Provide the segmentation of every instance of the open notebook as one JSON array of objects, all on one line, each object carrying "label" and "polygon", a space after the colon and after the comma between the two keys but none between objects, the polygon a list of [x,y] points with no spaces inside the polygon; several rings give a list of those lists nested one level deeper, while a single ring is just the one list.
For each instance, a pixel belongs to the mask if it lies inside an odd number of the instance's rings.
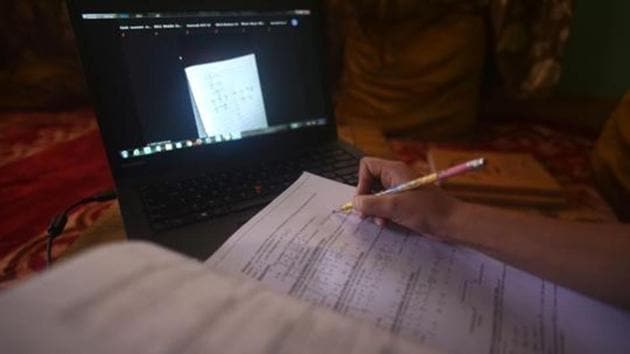
[{"label": "open notebook", "polygon": [[4,353],[288,353],[430,353],[434,352],[370,326],[271,292],[256,282],[209,269],[196,261],[146,243],[129,242],[102,248],[61,264],[52,271],[0,295],[0,345]]},{"label": "open notebook", "polygon": [[449,246],[397,228],[380,228],[353,215],[331,214],[331,210],[352,196],[354,188],[306,173],[280,196],[247,223],[203,265],[154,246],[132,243],[104,248],[68,262],[0,296],[0,317],[0,341],[7,352],[126,352],[317,353],[438,352],[463,353],[624,353],[630,346],[630,314],[578,294],[518,270],[469,249]]}]

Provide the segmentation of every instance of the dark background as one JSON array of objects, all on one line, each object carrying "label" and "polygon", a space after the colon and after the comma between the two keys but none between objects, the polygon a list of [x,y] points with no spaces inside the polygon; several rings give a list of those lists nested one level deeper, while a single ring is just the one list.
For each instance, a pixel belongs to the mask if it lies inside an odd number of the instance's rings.
[{"label": "dark background", "polygon": [[[104,58],[109,74],[104,77],[119,95],[108,94],[117,102],[109,102],[108,107],[119,107],[117,115],[122,116],[125,109],[129,112],[115,134],[120,140],[117,145],[122,149],[145,145],[152,142],[190,139],[198,136],[184,69],[188,66],[232,58],[255,53],[268,122],[270,126],[291,122],[326,117],[321,79],[322,70],[317,63],[315,50],[310,40],[312,28],[309,18],[301,17],[299,27],[251,28],[244,33],[239,28],[221,28],[217,34],[214,29],[192,30],[187,35],[184,30],[160,30],[157,35],[152,31],[126,31],[123,38],[117,28],[124,22],[116,21],[91,25],[89,36],[93,38],[95,55]],[[160,23],[144,21],[143,24]],[[133,22],[124,25],[140,24]]]}]

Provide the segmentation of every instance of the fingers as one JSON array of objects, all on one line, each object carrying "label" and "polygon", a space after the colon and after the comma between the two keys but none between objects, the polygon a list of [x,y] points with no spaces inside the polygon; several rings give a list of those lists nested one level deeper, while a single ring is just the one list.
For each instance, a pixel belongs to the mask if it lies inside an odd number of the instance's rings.
[{"label": "fingers", "polygon": [[369,194],[371,191],[373,186],[377,181],[387,188],[399,183],[406,181],[412,173],[410,169],[402,162],[393,161],[369,157],[361,159],[359,170],[359,177],[357,189],[357,194]]},{"label": "fingers", "polygon": [[422,228],[422,220],[426,217],[422,211],[422,203],[418,204],[418,198],[412,191],[398,194],[380,196],[368,195],[356,195],[352,201],[353,208],[362,215],[374,217],[374,221],[377,225],[382,226],[388,221],[407,227],[418,232],[425,232]]},{"label": "fingers", "polygon": [[369,194],[375,181],[380,179],[381,172],[381,168],[379,163],[373,158],[362,158],[360,162],[358,178],[357,194]]},{"label": "fingers", "polygon": [[353,200],[353,207],[359,212],[364,215],[375,217],[378,223],[379,218],[384,226],[384,219],[388,219],[398,223],[406,218],[405,216],[407,213],[402,206],[401,200],[397,195],[389,196],[382,196],[378,197],[370,195],[356,195]]},{"label": "fingers", "polygon": [[365,217],[374,217],[374,222],[383,227],[387,221],[403,226],[420,233],[427,233],[442,237],[441,233],[453,212],[463,204],[434,186],[405,192],[381,196],[367,195],[358,195],[353,198],[353,208]]},{"label": "fingers", "polygon": [[405,164],[401,162],[368,157],[361,160],[359,171],[359,177],[357,189],[358,196],[353,200],[354,208],[363,216],[373,216],[376,224],[384,227],[388,220],[402,225],[411,224],[412,219],[411,217],[414,211],[413,207],[400,207],[400,205],[412,205],[409,200],[410,195],[406,194],[402,197],[398,195],[377,197],[366,195],[371,193],[373,185],[378,181],[386,188],[389,188],[411,180],[417,176],[416,172]]}]

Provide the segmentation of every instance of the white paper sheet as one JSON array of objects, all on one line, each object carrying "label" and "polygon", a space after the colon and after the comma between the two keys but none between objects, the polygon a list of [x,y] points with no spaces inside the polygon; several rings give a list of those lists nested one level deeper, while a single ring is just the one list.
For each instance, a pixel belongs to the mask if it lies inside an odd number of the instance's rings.
[{"label": "white paper sheet", "polygon": [[229,276],[208,269],[198,262],[150,244],[129,242],[99,249],[75,258],[16,288],[0,292],[0,349],[2,353],[212,353],[232,354],[253,353],[329,353],[375,353],[435,353],[430,350],[366,325],[268,291],[249,279]]},{"label": "white paper sheet", "polygon": [[355,215],[331,214],[333,209],[352,197],[355,188],[305,173],[298,181],[233,235],[206,263],[211,266],[230,272],[243,274],[269,285],[272,289],[354,317],[365,319],[378,326],[417,340],[432,347],[452,353],[626,353],[630,345],[630,314],[580,295],[509,266],[475,251],[429,240],[401,229],[380,228],[368,220],[361,220]]},{"label": "white paper sheet", "polygon": [[267,128],[268,126],[255,54],[250,54],[235,58],[187,67],[185,71],[191,93],[191,99],[200,137],[210,136],[214,137],[219,135],[228,138],[240,138],[242,132],[252,130]]}]

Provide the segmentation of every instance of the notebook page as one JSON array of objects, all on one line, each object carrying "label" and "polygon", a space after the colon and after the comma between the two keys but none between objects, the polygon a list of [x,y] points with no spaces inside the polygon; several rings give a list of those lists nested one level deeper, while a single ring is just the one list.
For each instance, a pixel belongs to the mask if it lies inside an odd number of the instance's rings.
[{"label": "notebook page", "polygon": [[355,188],[306,173],[287,190],[240,229],[207,261],[208,265],[229,272],[242,274],[265,283],[277,291],[356,318],[364,319],[379,327],[450,353],[624,353],[630,346],[630,338],[626,333],[630,325],[630,314],[580,295],[509,266],[475,251],[430,240],[402,229],[378,227],[369,220],[362,220],[355,215],[335,214],[330,212],[353,196]]},{"label": "notebook page", "polygon": [[302,353],[435,353],[372,327],[276,294],[262,288],[260,284],[245,278],[233,277],[211,271],[198,262],[149,244],[131,242],[113,246],[108,246],[73,259],[38,277],[0,295],[0,342],[4,353]]}]

